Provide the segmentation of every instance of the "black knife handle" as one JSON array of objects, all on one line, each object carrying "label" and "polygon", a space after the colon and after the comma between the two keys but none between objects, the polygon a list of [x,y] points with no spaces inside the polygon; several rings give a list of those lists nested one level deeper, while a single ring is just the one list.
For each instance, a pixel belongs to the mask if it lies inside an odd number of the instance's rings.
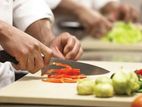
[{"label": "black knife handle", "polygon": [[9,61],[15,64],[16,64],[20,63],[15,59],[16,58],[10,55],[10,54],[3,50],[1,50],[0,53],[0,62],[5,63],[3,62]]}]

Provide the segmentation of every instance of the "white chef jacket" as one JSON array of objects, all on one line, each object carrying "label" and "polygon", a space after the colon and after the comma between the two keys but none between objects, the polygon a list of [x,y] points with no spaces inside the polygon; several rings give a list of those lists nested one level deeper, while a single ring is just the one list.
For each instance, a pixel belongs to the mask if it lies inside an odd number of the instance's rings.
[{"label": "white chef jacket", "polygon": [[[51,21],[53,21],[53,15],[51,11],[45,2],[46,1],[40,0],[0,0],[0,20],[4,21],[10,24],[11,25],[13,25],[18,28],[24,31],[26,30],[26,28],[34,22],[40,19],[47,18]],[[10,62],[5,62],[7,63],[0,63],[0,88],[1,88],[13,82],[15,79],[14,75],[16,75],[13,73],[17,71],[13,68],[13,67]]]},{"label": "white chef jacket", "polygon": [[[97,9],[99,9],[106,5],[108,3],[113,1],[114,2],[119,2],[119,0],[77,0],[78,2],[79,3],[80,3],[88,7],[92,7],[91,8],[93,7]],[[45,0],[45,1],[49,6],[51,9],[55,9],[59,4],[61,1],[62,0]]]}]

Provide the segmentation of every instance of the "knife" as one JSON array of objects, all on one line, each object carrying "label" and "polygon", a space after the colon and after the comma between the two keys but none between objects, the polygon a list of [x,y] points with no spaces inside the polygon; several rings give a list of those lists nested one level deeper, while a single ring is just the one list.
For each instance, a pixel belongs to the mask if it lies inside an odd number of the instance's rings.
[{"label": "knife", "polygon": [[16,59],[16,58],[12,56],[4,50],[1,50],[0,53],[0,62],[4,63],[4,62],[8,61],[14,63],[14,64],[18,64],[19,63]]},{"label": "knife", "polygon": [[[60,63],[67,64],[74,68],[80,69],[81,73],[87,75],[96,75],[103,74],[111,72],[107,70],[98,66],[93,65],[81,62],[79,62],[71,60],[66,60],[58,58],[51,58],[49,66],[45,67],[45,69],[41,72],[43,73],[45,72],[49,69],[54,69],[63,68],[58,66],[52,65],[53,61],[54,62]],[[3,50],[1,51],[0,52],[0,62],[5,63],[3,62],[9,61],[15,64],[16,64],[20,63],[15,59],[16,58],[10,55],[10,54]]]}]

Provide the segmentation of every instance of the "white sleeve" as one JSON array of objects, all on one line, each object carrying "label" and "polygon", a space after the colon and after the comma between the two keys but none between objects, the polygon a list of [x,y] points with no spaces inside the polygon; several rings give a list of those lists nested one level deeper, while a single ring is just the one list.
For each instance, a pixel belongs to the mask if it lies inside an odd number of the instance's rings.
[{"label": "white sleeve", "polygon": [[52,22],[54,19],[53,15],[50,9],[47,4],[46,4],[44,0],[14,0],[13,14],[14,26],[22,30],[23,31],[25,31],[27,27],[33,23],[34,22],[38,20],[46,18],[50,20]]},{"label": "white sleeve", "polygon": [[0,88],[4,87],[10,84],[15,81],[15,70],[12,66],[10,62],[5,62],[7,63],[0,63]]},{"label": "white sleeve", "polygon": [[94,4],[93,2],[95,8],[98,10],[100,9],[110,2],[120,2],[120,0],[94,0]]},{"label": "white sleeve", "polygon": [[61,0],[45,0],[45,1],[50,8],[53,9],[54,9],[60,4]]}]

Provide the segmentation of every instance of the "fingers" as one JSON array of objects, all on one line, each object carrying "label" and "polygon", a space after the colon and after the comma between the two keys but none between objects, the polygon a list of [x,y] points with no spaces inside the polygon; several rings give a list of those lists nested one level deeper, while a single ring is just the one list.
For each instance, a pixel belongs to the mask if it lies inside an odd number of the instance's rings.
[{"label": "fingers", "polygon": [[[43,57],[42,56],[40,52],[41,51],[35,52],[33,56],[34,56],[34,61],[33,59],[34,63],[33,68],[31,65],[31,70],[29,70],[33,73],[34,73],[39,70],[45,66]],[[29,67],[29,69],[30,69],[30,68]]]},{"label": "fingers", "polygon": [[82,55],[83,54],[83,50],[84,49],[80,48],[78,53],[74,59],[74,60],[78,60]]},{"label": "fingers", "polygon": [[[81,47],[81,46],[78,40],[77,39],[73,39],[75,40],[75,44],[74,45],[69,45],[71,46],[67,45],[70,47],[70,50],[67,48],[69,50],[65,57],[67,59],[75,59],[75,58],[79,51]],[[72,49],[71,47],[72,46]]]},{"label": "fingers", "polygon": [[40,44],[40,49],[38,46],[37,48],[33,53],[31,56],[30,55],[27,61],[27,68],[30,73],[34,73],[46,66],[48,65],[50,60],[52,56],[52,50],[45,46],[46,45]]},{"label": "fingers", "polygon": [[93,37],[97,38],[101,38],[103,36],[110,30],[111,30],[112,26],[112,24],[108,21],[106,19],[102,19],[99,21],[98,22],[96,25],[95,23],[90,32],[90,33]]},{"label": "fingers", "polygon": [[27,50],[22,50],[22,52],[18,53],[19,54],[15,56],[16,60],[20,63],[16,64],[18,65],[14,64],[12,65],[16,65],[14,66],[17,70],[21,69],[19,70],[29,70],[25,68],[27,68],[26,65],[28,59],[29,53]]},{"label": "fingers", "polygon": [[27,61],[26,65],[27,63],[26,68],[27,70],[32,73],[36,70],[33,69],[35,69],[35,65],[34,56],[33,55],[29,55],[28,59],[27,57]]},{"label": "fingers", "polygon": [[41,45],[41,52],[43,56],[44,64],[44,65],[48,65],[50,60],[53,55],[53,51],[49,48],[42,44]]},{"label": "fingers", "polygon": [[70,33],[63,33],[61,34],[54,39],[50,45],[50,46],[53,51],[54,58],[55,57],[56,57],[64,59],[76,60],[76,59],[80,58],[81,54],[82,51],[79,50],[82,50],[81,47],[79,40],[74,36],[69,34]]},{"label": "fingers", "polygon": [[63,52],[65,55],[70,52],[73,48],[76,42],[76,38],[72,36],[69,37],[68,35],[67,43],[63,51]]},{"label": "fingers", "polygon": [[139,12],[135,9],[133,7],[130,9],[131,13],[131,21],[134,22],[138,22],[139,20]]},{"label": "fingers", "polygon": [[139,15],[138,12],[133,6],[124,4],[122,6],[121,4],[119,8],[118,9],[118,13],[119,15],[118,20],[123,20],[127,22],[137,22],[138,20]]},{"label": "fingers", "polygon": [[58,48],[57,46],[52,48],[53,54],[53,56],[58,58],[65,59],[65,57],[64,56]]},{"label": "fingers", "polygon": [[67,42],[67,44],[64,49],[64,52],[67,52],[65,54],[65,58],[68,59],[75,60],[79,59],[82,54],[82,51],[80,50],[82,50],[80,42],[77,40],[78,39],[73,36],[70,36],[69,40],[67,40],[71,42]]},{"label": "fingers", "polygon": [[14,66],[17,70],[21,69],[19,70],[26,70],[30,72],[30,73],[34,73],[41,69],[42,68],[48,65],[50,60],[52,56],[52,50],[45,46],[46,45],[41,44],[39,45],[36,47],[35,47],[33,51],[29,51],[26,55],[26,51],[25,53],[25,57],[23,57],[19,58],[18,62],[20,63],[18,65],[14,65]]},{"label": "fingers", "polygon": [[21,57],[16,57],[16,60],[20,63],[17,64],[17,68],[22,69],[20,70],[24,70],[26,67],[26,65],[28,57],[28,52],[25,50],[24,49],[22,54],[21,52],[19,56],[23,56]]}]

